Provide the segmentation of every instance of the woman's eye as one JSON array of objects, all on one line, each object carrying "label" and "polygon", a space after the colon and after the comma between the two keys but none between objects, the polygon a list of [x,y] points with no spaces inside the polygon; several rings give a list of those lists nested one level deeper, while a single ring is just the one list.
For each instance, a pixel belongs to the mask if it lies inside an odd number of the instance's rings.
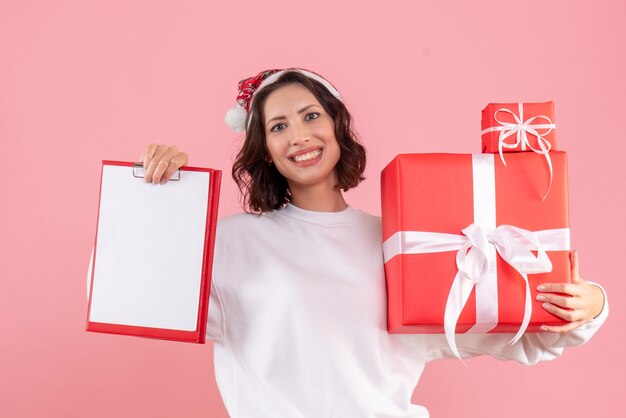
[{"label": "woman's eye", "polygon": [[280,123],[278,124],[273,127],[272,127],[271,131],[273,132],[277,132],[281,129],[277,129],[278,127],[283,126],[285,125],[282,123]]},{"label": "woman's eye", "polygon": [[[316,119],[319,117],[319,113],[315,112],[311,112],[313,113],[309,113],[305,116],[305,120],[309,120]],[[311,116],[315,116],[311,118],[308,117]]]}]

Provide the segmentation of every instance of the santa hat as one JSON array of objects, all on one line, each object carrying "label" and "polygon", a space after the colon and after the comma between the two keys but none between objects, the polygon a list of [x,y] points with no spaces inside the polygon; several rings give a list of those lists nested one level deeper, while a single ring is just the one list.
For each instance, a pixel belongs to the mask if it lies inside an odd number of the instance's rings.
[{"label": "santa hat", "polygon": [[228,110],[225,119],[226,124],[232,129],[237,132],[241,132],[249,127],[250,120],[246,128],[245,121],[252,101],[256,92],[276,81],[282,74],[288,71],[295,71],[319,82],[323,85],[338,99],[343,101],[339,93],[332,84],[319,75],[311,71],[300,68],[288,68],[286,69],[275,69],[263,71],[255,76],[239,81],[238,86],[238,93],[236,106]]}]

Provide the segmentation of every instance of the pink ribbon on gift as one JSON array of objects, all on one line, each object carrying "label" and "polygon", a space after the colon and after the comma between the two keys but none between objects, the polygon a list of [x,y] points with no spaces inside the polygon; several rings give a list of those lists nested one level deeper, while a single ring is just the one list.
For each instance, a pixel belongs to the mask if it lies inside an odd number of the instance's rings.
[{"label": "pink ribbon on gift", "polygon": [[[551,188],[553,177],[553,171],[549,152],[551,148],[551,143],[544,138],[556,127],[556,126],[547,115],[540,115],[534,116],[524,121],[523,103],[518,103],[519,117],[509,109],[503,108],[496,110],[493,115],[494,120],[501,126],[492,126],[481,131],[481,136],[491,132],[499,132],[498,145],[499,154],[502,162],[506,167],[506,163],[503,153],[503,148],[514,149],[520,146],[524,152],[527,147],[534,152],[545,156],[550,172],[550,179],[548,188],[543,198],[544,201]],[[511,113],[516,123],[500,121],[497,116],[499,112]],[[529,134],[537,138],[539,149],[533,147],[528,140]],[[533,122],[539,119],[545,119],[548,123],[537,124]],[[511,143],[506,142],[507,138],[512,137],[515,135],[515,142]],[[540,129],[547,129],[547,131],[542,133],[537,132]]]},{"label": "pink ribbon on gift", "polygon": [[[457,251],[456,262],[458,270],[448,295],[444,316],[444,329],[447,341],[453,354],[460,359],[454,336],[457,322],[472,290],[476,287],[476,325],[470,329],[468,333],[486,333],[498,324],[497,254],[517,271],[525,282],[525,300],[523,320],[517,333],[508,343],[513,344],[518,341],[527,329],[532,313],[532,305],[528,275],[552,271],[552,265],[545,251],[570,250],[569,228],[564,228],[536,231],[529,231],[515,226],[505,225],[495,226],[495,174],[493,154],[477,154],[472,156],[474,207],[474,222],[462,230],[463,235],[420,231],[399,231],[387,239],[383,244],[383,251],[385,263],[397,255]],[[537,251],[536,257],[533,251]]]}]

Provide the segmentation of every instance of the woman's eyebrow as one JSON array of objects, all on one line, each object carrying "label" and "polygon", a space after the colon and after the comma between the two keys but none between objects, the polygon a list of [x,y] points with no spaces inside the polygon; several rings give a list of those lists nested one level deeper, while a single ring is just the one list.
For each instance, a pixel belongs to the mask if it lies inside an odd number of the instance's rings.
[{"label": "woman's eyebrow", "polygon": [[[267,121],[266,126],[270,124],[269,123],[275,120],[284,119],[287,117],[282,115],[280,116],[276,116]],[[316,106],[318,106],[315,104],[310,104],[299,110],[297,113],[300,114],[302,113],[311,107]]]}]

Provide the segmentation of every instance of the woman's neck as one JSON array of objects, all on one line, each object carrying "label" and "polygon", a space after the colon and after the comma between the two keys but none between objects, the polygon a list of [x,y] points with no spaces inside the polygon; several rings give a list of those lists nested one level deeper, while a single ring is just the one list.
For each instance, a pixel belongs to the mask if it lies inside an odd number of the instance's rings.
[{"label": "woman's neck", "polygon": [[326,184],[318,184],[313,186],[307,185],[308,186],[290,185],[291,199],[292,204],[302,209],[321,212],[336,212],[345,210],[348,206],[340,189],[336,187]]}]

